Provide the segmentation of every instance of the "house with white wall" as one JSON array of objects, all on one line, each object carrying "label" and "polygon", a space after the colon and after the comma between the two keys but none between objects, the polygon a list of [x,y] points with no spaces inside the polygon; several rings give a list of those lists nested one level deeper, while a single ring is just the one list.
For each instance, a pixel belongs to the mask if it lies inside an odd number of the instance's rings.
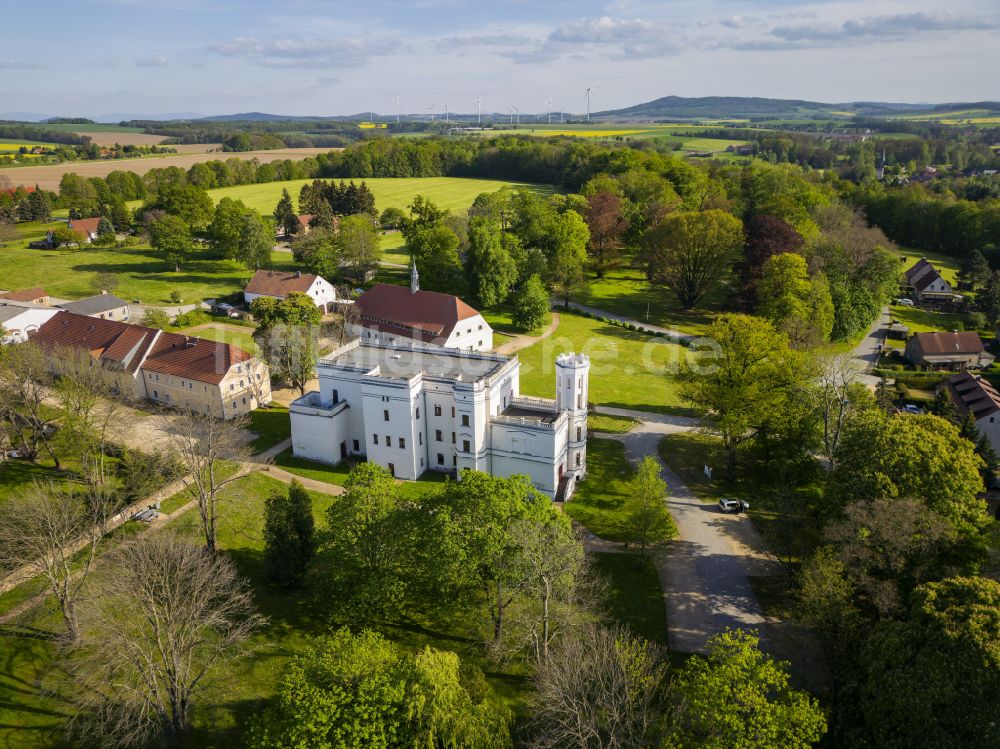
[{"label": "house with white wall", "polygon": [[1000,453],[1000,393],[986,380],[979,375],[965,372],[949,378],[941,387],[945,387],[961,416],[971,414],[979,432],[987,437],[994,450]]},{"label": "house with white wall", "polygon": [[493,348],[493,330],[479,312],[454,295],[420,290],[416,266],[411,266],[410,288],[389,284],[376,284],[357,300],[358,313],[355,322],[348,327],[352,334],[370,341],[388,343],[418,342],[449,348],[486,352]]},{"label": "house with white wall", "polygon": [[317,275],[298,271],[288,272],[258,269],[244,289],[244,299],[248,305],[255,299],[262,296],[283,299],[291,292],[298,292],[306,294],[325,312],[330,311],[337,299],[336,290],[328,281]]},{"label": "house with white wall", "polygon": [[519,362],[516,357],[436,346],[417,342],[389,343],[360,337],[320,359],[317,366],[319,388],[294,401],[290,407],[293,453],[298,457],[334,464],[350,459],[367,459],[389,468],[397,478],[414,480],[428,470],[460,475],[465,468],[503,477],[527,475],[537,490],[556,500],[568,499],[586,472],[587,410],[589,357],[573,353],[557,356],[554,367],[556,399],[521,397],[519,390]]},{"label": "house with white wall", "polygon": [[0,344],[20,343],[25,341],[46,322],[60,310],[54,308],[25,303],[21,304],[8,304],[0,303]]}]

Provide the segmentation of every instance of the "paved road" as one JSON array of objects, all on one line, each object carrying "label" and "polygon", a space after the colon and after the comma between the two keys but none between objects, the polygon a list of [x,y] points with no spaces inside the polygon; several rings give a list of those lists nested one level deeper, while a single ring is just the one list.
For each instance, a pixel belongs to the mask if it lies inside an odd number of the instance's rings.
[{"label": "paved road", "polygon": [[664,435],[687,431],[697,426],[698,420],[617,409],[598,409],[599,412],[645,419],[625,435],[595,435],[623,442],[627,458],[636,462],[649,454],[661,462],[661,474],[669,489],[667,503],[680,533],[657,563],[667,611],[669,648],[683,652],[705,652],[708,637],[729,628],[759,628],[763,639],[766,621],[749,582],[749,575],[776,574],[781,567],[763,552],[763,543],[747,516],[721,514],[713,505],[700,502],[688,487],[658,456],[658,445]]},{"label": "paved road", "polygon": [[877,385],[879,378],[871,374],[879,358],[879,345],[884,343],[891,316],[889,306],[882,308],[880,316],[873,324],[865,338],[853,349],[852,355],[858,362],[863,371],[862,381],[871,386]]}]

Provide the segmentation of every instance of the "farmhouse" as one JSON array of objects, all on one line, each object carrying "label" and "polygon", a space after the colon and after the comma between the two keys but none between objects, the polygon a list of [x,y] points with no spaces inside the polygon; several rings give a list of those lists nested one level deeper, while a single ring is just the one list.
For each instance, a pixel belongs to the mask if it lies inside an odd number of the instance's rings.
[{"label": "farmhouse", "polygon": [[299,272],[288,272],[265,270],[257,270],[244,289],[244,299],[248,305],[255,299],[262,296],[283,299],[291,292],[305,293],[311,297],[315,304],[326,312],[331,310],[336,299],[336,290],[330,283],[318,275]]},{"label": "farmhouse", "polygon": [[0,300],[15,302],[22,302],[40,305],[48,305],[50,301],[49,297],[44,288],[38,287],[34,287],[29,289],[17,290],[0,293]]},{"label": "farmhouse", "polygon": [[61,358],[76,352],[84,352],[108,371],[109,377],[131,381],[136,397],[164,404],[222,416],[227,419],[244,414],[271,400],[270,378],[267,366],[251,355],[232,345],[60,310],[29,337],[50,352],[52,369],[58,372]]},{"label": "farmhouse", "polygon": [[105,291],[98,295],[58,305],[61,309],[78,314],[103,319],[126,321],[130,320],[130,310],[127,302],[116,296]]},{"label": "farmhouse", "polygon": [[296,456],[335,464],[349,458],[365,458],[388,468],[397,478],[416,479],[428,470],[458,474],[467,468],[503,477],[526,474],[538,490],[559,501],[569,498],[586,471],[587,409],[589,358],[583,354],[564,354],[556,358],[556,400],[519,396],[519,360],[515,357],[445,348],[414,342],[395,344],[356,339],[321,359],[318,364],[319,391],[311,391],[290,405],[293,451]]},{"label": "farmhouse", "polygon": [[0,303],[0,343],[5,344],[23,342],[44,323],[59,311],[55,308],[24,303],[18,304],[6,304]]},{"label": "farmhouse", "polygon": [[1000,451],[1000,393],[987,381],[978,375],[965,372],[949,377],[942,387],[946,388],[961,416],[971,414],[979,432],[987,437],[994,450]]},{"label": "farmhouse", "polygon": [[952,369],[957,370],[987,366],[994,361],[994,356],[986,352],[981,339],[976,332],[945,332],[936,331],[917,333],[908,339],[904,352],[905,358],[914,365],[932,367],[938,369]]},{"label": "farmhouse", "polygon": [[358,313],[357,322],[350,326],[352,334],[369,340],[390,343],[399,343],[413,341],[432,344],[443,347],[477,351],[490,351],[493,346],[493,332],[480,313],[455,296],[420,290],[418,276],[415,266],[411,268],[410,288],[387,284],[377,284],[357,299]]},{"label": "farmhouse", "polygon": [[906,284],[911,287],[915,301],[923,304],[931,302],[950,302],[954,300],[955,294],[951,287],[943,278],[934,266],[926,258],[922,258],[905,273]]}]

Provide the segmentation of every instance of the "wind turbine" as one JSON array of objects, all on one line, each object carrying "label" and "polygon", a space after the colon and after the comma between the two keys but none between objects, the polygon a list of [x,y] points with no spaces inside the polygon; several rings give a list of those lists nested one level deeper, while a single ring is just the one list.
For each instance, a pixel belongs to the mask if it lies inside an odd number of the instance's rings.
[{"label": "wind turbine", "polygon": [[513,107],[509,107],[508,110],[509,111],[510,125],[513,126],[514,115],[513,111]]},{"label": "wind turbine", "polygon": [[480,97],[473,100],[473,101],[477,106],[477,123],[481,128],[481,106],[482,98]]},{"label": "wind turbine", "polygon": [[513,111],[516,113],[516,118],[517,124],[519,127],[520,121],[520,112],[518,107],[516,106],[512,106]]},{"label": "wind turbine", "polygon": [[445,100],[444,105],[446,117],[446,125],[451,123],[450,122],[450,115],[447,102]]},{"label": "wind turbine", "polygon": [[591,95],[592,87],[587,87],[585,95],[586,99],[586,105],[587,109],[586,118],[588,125],[590,122],[590,111]]},{"label": "wind turbine", "polygon": [[436,102],[435,102],[428,108],[431,113],[431,122],[433,122],[436,108]]},{"label": "wind turbine", "polygon": [[394,102],[396,110],[396,121],[398,126],[400,121],[399,108],[400,102],[400,98],[401,97],[397,96],[394,98]]},{"label": "wind turbine", "polygon": [[550,97],[546,100],[547,108],[547,123],[551,125],[551,112],[552,98]]}]

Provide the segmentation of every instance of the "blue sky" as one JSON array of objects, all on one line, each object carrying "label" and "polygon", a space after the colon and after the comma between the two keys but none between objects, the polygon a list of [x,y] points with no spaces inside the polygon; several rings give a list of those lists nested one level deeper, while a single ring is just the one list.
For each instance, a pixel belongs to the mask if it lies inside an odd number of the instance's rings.
[{"label": "blue sky", "polygon": [[482,96],[484,111],[543,111],[550,96],[555,109],[583,112],[585,87],[594,86],[593,109],[617,108],[667,95],[748,95],[819,100],[944,101],[1000,99],[1000,4],[995,0],[965,0],[949,4],[924,0],[743,0],[610,0],[493,0],[365,0],[361,2],[228,0],[51,0],[43,5],[16,3],[5,9],[0,60],[0,111],[92,116],[108,113],[196,112],[204,114],[261,111],[308,115],[348,114],[370,109],[391,113],[398,94],[403,112],[443,110],[474,112],[473,98]]}]

